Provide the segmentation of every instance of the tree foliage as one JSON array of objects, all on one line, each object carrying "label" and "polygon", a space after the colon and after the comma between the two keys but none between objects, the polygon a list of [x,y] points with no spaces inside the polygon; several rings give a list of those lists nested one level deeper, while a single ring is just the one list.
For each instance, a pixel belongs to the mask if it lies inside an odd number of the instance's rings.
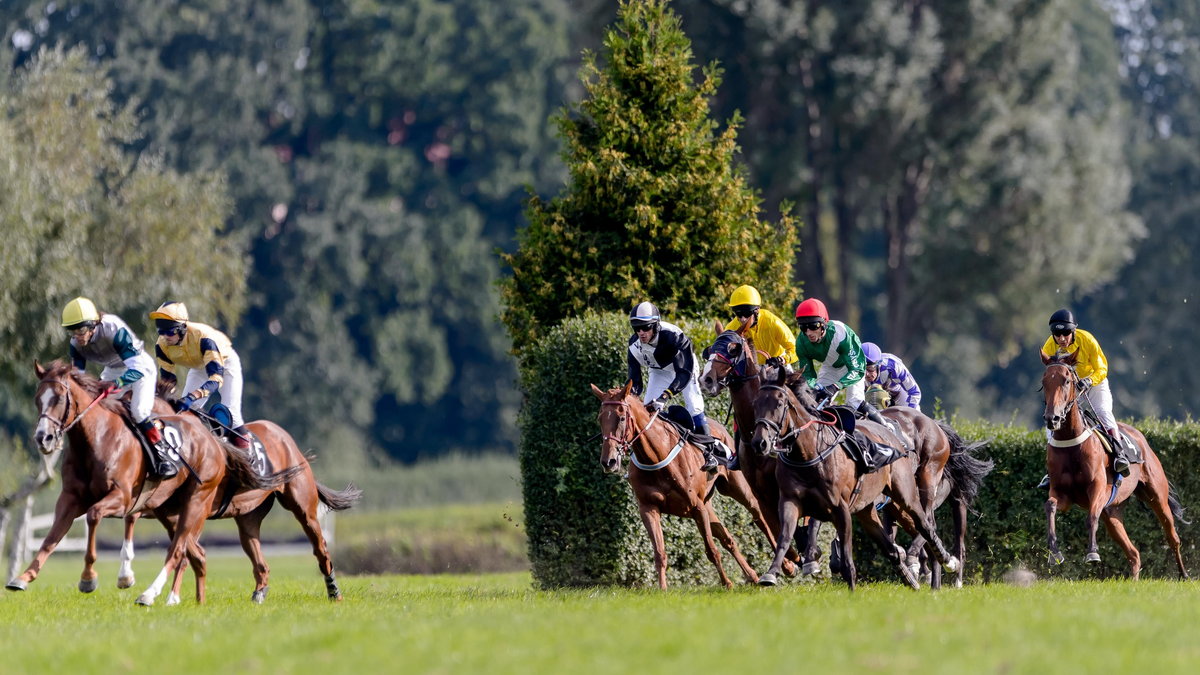
[{"label": "tree foliage", "polygon": [[708,101],[720,84],[720,70],[710,64],[696,83],[690,43],[666,0],[623,1],[617,22],[605,35],[602,66],[593,53],[586,53],[580,77],[586,92],[583,101],[564,110],[556,121],[566,145],[564,156],[571,177],[563,193],[550,200],[533,195],[527,205],[528,227],[518,234],[518,252],[504,257],[513,274],[502,282],[505,321],[518,349],[528,346],[538,331],[589,309],[624,310],[639,300],[651,299],[669,314],[724,314],[729,293],[740,284],[753,283],[771,303],[793,298],[789,263],[795,247],[795,223],[786,215],[777,226],[760,220],[759,198],[734,160],[739,119],[735,114],[722,132],[711,118]]},{"label": "tree foliage", "polygon": [[42,49],[10,80],[11,88],[0,92],[0,229],[6,237],[0,256],[0,384],[6,389],[3,417],[10,426],[26,418],[32,359],[64,357],[67,339],[60,325],[61,308],[77,294],[92,298],[101,310],[121,314],[136,330],[147,326],[147,312],[169,297],[185,301],[215,323],[235,321],[244,306],[246,264],[240,240],[222,234],[231,207],[223,175],[209,172],[181,173],[168,169],[156,156],[132,154],[125,149],[139,137],[138,119],[130,106],[113,102],[111,81],[90,62],[83,50]]}]

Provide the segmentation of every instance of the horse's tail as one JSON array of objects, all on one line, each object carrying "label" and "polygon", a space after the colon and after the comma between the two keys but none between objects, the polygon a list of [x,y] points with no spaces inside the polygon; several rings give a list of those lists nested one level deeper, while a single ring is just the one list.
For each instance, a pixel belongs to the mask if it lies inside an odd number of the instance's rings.
[{"label": "horse's tail", "polygon": [[349,509],[362,497],[362,491],[350,482],[345,489],[340,491],[333,490],[316,481],[320,501],[331,510],[338,511]]},{"label": "horse's tail", "polygon": [[977,457],[976,452],[987,446],[987,440],[968,443],[962,439],[954,429],[945,422],[939,421],[937,423],[951,444],[951,451],[946,467],[946,476],[950,484],[950,492],[953,497],[964,504],[969,505],[975,501],[984,478],[994,467],[994,461]]},{"label": "horse's tail", "polygon": [[1184,516],[1184,510],[1181,503],[1178,498],[1176,490],[1174,485],[1168,482],[1168,503],[1175,520],[1186,525],[1190,525],[1191,521],[1186,520]]},{"label": "horse's tail", "polygon": [[303,464],[289,467],[264,476],[259,474],[254,468],[250,453],[229,443],[221,443],[226,452],[228,470],[232,473],[234,480],[244,488],[250,490],[276,491],[290,481],[307,466]]}]

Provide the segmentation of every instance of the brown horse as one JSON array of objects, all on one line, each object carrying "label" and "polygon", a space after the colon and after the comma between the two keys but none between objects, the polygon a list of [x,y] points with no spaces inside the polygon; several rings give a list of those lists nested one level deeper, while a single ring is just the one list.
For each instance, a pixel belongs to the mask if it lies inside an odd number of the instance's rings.
[{"label": "brown horse", "polygon": [[1180,551],[1181,541],[1175,527],[1175,517],[1184,522],[1182,508],[1174,493],[1159,459],[1141,432],[1128,424],[1119,424],[1120,430],[1138,446],[1145,463],[1130,465],[1130,475],[1114,485],[1115,475],[1108,465],[1107,456],[1097,433],[1085,425],[1079,402],[1081,395],[1078,377],[1073,368],[1076,356],[1048,357],[1042,354],[1046,367],[1042,380],[1045,401],[1044,420],[1052,436],[1047,445],[1046,465],[1050,480],[1049,497],[1045,505],[1048,530],[1049,563],[1058,565],[1064,559],[1059,550],[1056,533],[1056,513],[1076,505],[1087,512],[1088,543],[1087,562],[1100,561],[1096,536],[1098,521],[1102,519],[1109,534],[1124,551],[1129,562],[1131,579],[1139,578],[1141,564],[1139,551],[1130,541],[1122,521],[1123,505],[1132,494],[1152,509],[1162,527],[1182,578],[1189,578]]},{"label": "brown horse", "polygon": [[[749,584],[757,581],[757,575],[742,555],[736,543],[714,511],[709,501],[716,490],[738,501],[750,512],[755,523],[774,544],[773,538],[753,493],[740,472],[720,467],[716,473],[711,474],[702,470],[703,459],[700,450],[690,443],[685,443],[672,425],[652,417],[640,400],[631,395],[632,380],[622,387],[604,392],[593,384],[590,389],[601,402],[598,420],[603,440],[600,461],[606,472],[613,473],[620,471],[626,454],[631,460],[628,478],[639,506],[639,511],[654,550],[655,564],[659,588],[667,588],[665,546],[661,523],[661,514],[693,518],[704,541],[708,558],[715,565],[722,583],[727,587],[734,585],[721,566],[721,556],[713,540],[714,535],[734,558]],[[722,425],[710,419],[710,433],[732,447],[732,440]]]},{"label": "brown horse", "polygon": [[[51,454],[61,446],[64,437],[71,442],[62,464],[63,487],[55,508],[55,519],[41,547],[25,572],[5,585],[10,590],[25,590],[37,577],[43,565],[76,518],[85,513],[89,529],[94,533],[102,517],[123,516],[147,510],[173,514],[177,523],[163,567],[153,585],[138,598],[139,604],[153,604],[170,571],[180,569],[186,554],[195,572],[197,602],[204,602],[206,564],[202,548],[195,544],[222,484],[230,474],[242,488],[274,490],[290,476],[287,470],[263,477],[256,474],[246,453],[229,452],[192,416],[169,416],[162,419],[175,425],[165,436],[179,436],[178,453],[187,466],[174,477],[160,481],[147,476],[147,459],[136,437],[128,431],[129,420],[118,402],[100,397],[105,384],[61,361],[44,368],[35,362],[35,372],[40,381],[34,397],[40,417],[33,438],[43,454]],[[85,554],[85,569],[79,586],[96,581],[94,538]]]},{"label": "brown horse", "polygon": [[[763,510],[763,514],[773,536],[772,548],[778,540],[788,540],[792,535],[782,536],[778,514],[779,488],[775,474],[776,458],[756,455],[749,447],[749,435],[755,424],[753,402],[758,393],[760,385],[760,370],[756,362],[754,342],[744,335],[745,325],[738,330],[724,330],[718,321],[715,325],[717,336],[712,345],[704,350],[705,364],[699,380],[700,389],[707,397],[713,397],[728,387],[737,430],[739,469],[745,476]],[[795,575],[795,566],[800,560],[794,549],[790,548],[781,570],[789,577]],[[806,566],[805,573],[812,574],[817,571],[816,561]]]},{"label": "brown horse", "polygon": [[[806,384],[802,380],[792,389],[784,386],[785,375],[781,370],[774,383],[763,386],[755,401],[756,423],[751,446],[760,454],[780,453],[777,474],[780,487],[780,519],[784,532],[794,529],[801,513],[823,520],[832,520],[838,529],[842,576],[852,590],[856,585],[856,574],[852,554],[852,515],[856,517],[869,535],[875,539],[909,585],[918,589],[919,584],[904,560],[904,553],[880,522],[874,505],[881,495],[886,495],[911,519],[918,533],[932,545],[934,556],[950,572],[957,570],[958,562],[944,548],[921,504],[915,478],[914,457],[908,454],[872,473],[862,474],[847,452],[838,452],[844,442],[842,432],[834,426],[831,414],[820,411]],[[874,442],[893,443],[890,430],[868,421],[861,421],[857,427]],[[770,569],[759,579],[761,585],[775,585],[787,547],[780,544]]]},{"label": "brown horse", "polygon": [[[262,553],[260,534],[261,523],[276,501],[293,514],[309,540],[325,582],[328,598],[334,601],[342,601],[342,595],[334,574],[333,564],[318,521],[318,504],[323,503],[328,508],[335,511],[348,509],[361,498],[361,491],[349,484],[344,491],[332,490],[315,480],[309,460],[299,448],[290,434],[277,424],[264,420],[247,423],[247,428],[261,441],[269,463],[274,467],[293,467],[298,468],[285,484],[273,490],[252,489],[246,490],[231,481],[222,486],[222,493],[233,495],[223,509],[220,499],[215,502],[215,511],[209,518],[235,518],[241,544],[252,563],[256,585],[250,599],[261,604],[267,596],[270,569]],[[168,598],[167,605],[178,604],[182,575],[177,572]],[[178,521],[172,513],[158,517],[170,534],[174,531]]]}]

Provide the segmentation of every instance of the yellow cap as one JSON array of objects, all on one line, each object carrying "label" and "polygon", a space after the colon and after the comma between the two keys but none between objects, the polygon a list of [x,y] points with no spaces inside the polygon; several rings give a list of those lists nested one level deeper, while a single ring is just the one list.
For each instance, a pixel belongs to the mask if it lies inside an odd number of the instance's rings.
[{"label": "yellow cap", "polygon": [[69,327],[77,325],[87,321],[99,321],[99,314],[92,301],[84,297],[77,297],[69,302],[62,311],[62,327]]},{"label": "yellow cap", "polygon": [[182,302],[174,301],[168,301],[159,306],[156,310],[150,312],[149,317],[152,319],[161,319],[179,322],[186,322],[189,320],[186,306]]},{"label": "yellow cap", "polygon": [[729,307],[734,307],[742,305],[748,305],[761,306],[762,302],[759,293],[754,287],[748,285],[744,285],[737,288],[733,293],[729,302]]}]

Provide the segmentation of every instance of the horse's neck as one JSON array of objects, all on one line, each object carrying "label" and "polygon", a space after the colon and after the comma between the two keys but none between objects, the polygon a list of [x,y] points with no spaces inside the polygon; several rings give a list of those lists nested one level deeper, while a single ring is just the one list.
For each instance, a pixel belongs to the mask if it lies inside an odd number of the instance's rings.
[{"label": "horse's neck", "polygon": [[[647,428],[651,418],[650,413],[634,413],[642,403],[634,398],[635,402],[630,404],[630,419],[635,422],[634,426],[637,439],[632,445],[632,452],[639,454],[639,460],[652,464],[664,459],[679,439],[671,424],[661,419],[665,413],[660,413],[652,425]],[[644,419],[634,419],[635,414],[645,414]]]},{"label": "horse's neck", "polygon": [[760,390],[759,378],[746,379],[736,391],[731,389],[730,394],[737,422],[740,429],[744,431],[753,429],[756,421],[756,415],[754,411],[754,401],[757,397]]},{"label": "horse's neck", "polygon": [[1071,440],[1084,433],[1087,428],[1082,414],[1079,405],[1075,404],[1071,408],[1063,425],[1057,430],[1052,433],[1052,437],[1056,440]]}]

